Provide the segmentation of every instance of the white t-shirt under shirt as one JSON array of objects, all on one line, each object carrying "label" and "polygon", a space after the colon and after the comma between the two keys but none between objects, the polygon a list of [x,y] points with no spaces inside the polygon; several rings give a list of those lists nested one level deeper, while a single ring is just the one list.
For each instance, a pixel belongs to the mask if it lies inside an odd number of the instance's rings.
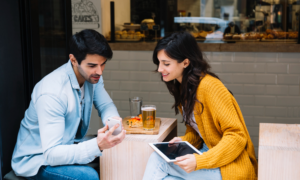
[{"label": "white t-shirt under shirt", "polygon": [[84,99],[84,83],[80,89],[81,89],[81,96],[80,105],[81,105]]},{"label": "white t-shirt under shirt", "polygon": [[[191,121],[190,125],[200,136],[202,138],[201,134],[196,123],[194,115],[194,113],[193,111],[191,116],[192,120],[192,123]],[[183,109],[183,106],[182,109],[183,117],[185,114],[185,113]]]}]

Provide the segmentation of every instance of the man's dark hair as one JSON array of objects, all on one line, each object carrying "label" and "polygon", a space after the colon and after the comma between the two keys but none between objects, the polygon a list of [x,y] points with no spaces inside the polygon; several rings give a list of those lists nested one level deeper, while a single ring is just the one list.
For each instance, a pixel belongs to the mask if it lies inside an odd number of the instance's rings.
[{"label": "man's dark hair", "polygon": [[85,59],[87,54],[97,54],[104,57],[108,59],[112,58],[113,53],[111,49],[103,35],[102,35],[98,32],[94,30],[88,29],[80,31],[80,32],[73,35],[70,41],[70,54],[73,54],[79,64]]}]

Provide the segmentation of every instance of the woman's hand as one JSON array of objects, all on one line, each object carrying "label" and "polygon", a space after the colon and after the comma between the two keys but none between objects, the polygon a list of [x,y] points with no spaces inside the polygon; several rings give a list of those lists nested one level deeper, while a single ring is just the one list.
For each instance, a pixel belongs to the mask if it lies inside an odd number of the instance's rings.
[{"label": "woman's hand", "polygon": [[174,137],[173,139],[169,141],[170,144],[174,144],[173,143],[182,141],[183,140],[179,137]]},{"label": "woman's hand", "polygon": [[176,165],[177,165],[185,171],[185,172],[190,173],[194,171],[195,171],[197,165],[195,156],[192,154],[187,154],[187,155],[179,157],[176,158],[177,161],[173,163]]}]

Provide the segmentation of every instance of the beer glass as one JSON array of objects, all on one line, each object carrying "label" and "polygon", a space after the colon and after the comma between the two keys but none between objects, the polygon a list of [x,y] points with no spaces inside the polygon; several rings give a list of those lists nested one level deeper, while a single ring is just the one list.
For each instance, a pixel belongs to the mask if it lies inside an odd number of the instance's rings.
[{"label": "beer glass", "polygon": [[130,114],[131,118],[133,118],[139,115],[140,114],[141,114],[142,98],[143,97],[131,97],[133,98],[129,98],[130,110]]},{"label": "beer glass", "polygon": [[142,111],[143,128],[145,130],[149,131],[154,130],[155,125],[156,111],[156,106],[154,105],[143,105],[141,109]]}]

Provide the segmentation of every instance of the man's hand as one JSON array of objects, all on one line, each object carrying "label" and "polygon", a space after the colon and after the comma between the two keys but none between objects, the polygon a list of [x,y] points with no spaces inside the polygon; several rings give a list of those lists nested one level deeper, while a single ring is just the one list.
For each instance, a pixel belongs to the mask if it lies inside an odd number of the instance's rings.
[{"label": "man's hand", "polygon": [[[111,118],[121,121],[121,125],[122,123],[122,118],[118,116],[113,116],[115,117],[111,117]],[[124,127],[122,127],[122,130],[124,130]],[[105,124],[106,124],[106,123],[105,122]]]},{"label": "man's hand", "polygon": [[112,135],[113,131],[119,127],[119,124],[117,124],[106,133],[104,132],[108,130],[108,125],[107,125],[101,129],[98,130],[97,141],[98,146],[100,150],[108,149],[111,148],[116,145],[122,142],[125,137],[126,133],[125,129],[124,131],[123,129],[122,132],[116,136]]},{"label": "man's hand", "polygon": [[177,161],[173,163],[179,166],[181,168],[186,172],[189,173],[195,171],[197,165],[195,156],[192,154],[187,154],[187,155],[179,157],[176,158]]},{"label": "man's hand", "polygon": [[111,118],[114,118],[112,119],[120,120],[122,123],[122,118],[117,116],[115,116]]}]

